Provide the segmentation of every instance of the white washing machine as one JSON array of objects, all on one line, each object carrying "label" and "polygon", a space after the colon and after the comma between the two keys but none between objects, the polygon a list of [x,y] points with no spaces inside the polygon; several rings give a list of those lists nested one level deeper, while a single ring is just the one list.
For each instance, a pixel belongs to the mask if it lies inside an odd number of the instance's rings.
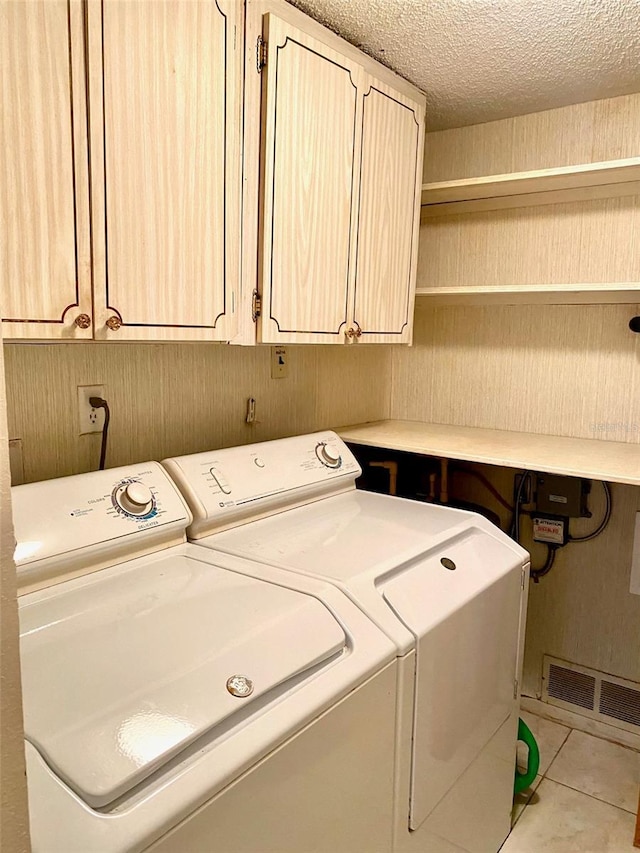
[{"label": "white washing machine", "polygon": [[25,732],[32,844],[35,853],[120,853],[147,850],[178,853],[388,853],[392,844],[396,714],[395,645],[339,589],[323,582],[186,544],[185,529],[192,519],[186,503],[160,464],[147,463],[13,488],[12,495],[17,546]]},{"label": "white washing machine", "polygon": [[473,513],[355,490],[355,480],[361,471],[352,453],[334,432],[322,433],[174,458],[163,462],[185,496],[194,515],[188,537],[209,553],[230,555],[329,582],[345,592],[394,643],[396,649],[398,719],[396,749],[393,850],[427,853],[458,851],[496,853],[509,831],[513,791],[529,554],[484,518]]}]

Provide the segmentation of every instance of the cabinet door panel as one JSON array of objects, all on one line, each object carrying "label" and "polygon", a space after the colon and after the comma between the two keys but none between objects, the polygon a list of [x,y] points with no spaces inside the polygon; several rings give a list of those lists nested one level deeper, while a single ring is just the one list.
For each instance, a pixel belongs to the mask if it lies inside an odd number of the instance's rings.
[{"label": "cabinet door panel", "polygon": [[411,335],[418,238],[422,152],[424,135],[423,110],[406,98],[379,84],[373,83],[363,97],[363,118],[360,191],[354,303],[354,319],[362,331],[362,340],[368,342],[410,342]]},{"label": "cabinet door panel", "polygon": [[[151,3],[134,0],[105,0],[99,11],[101,20],[91,30],[102,33],[102,42],[92,39],[92,110],[96,110],[95,100],[102,97],[103,148],[97,183],[102,179],[105,206],[102,216],[104,246],[102,268],[98,268],[96,299],[102,298],[97,335],[110,339],[187,339],[224,340],[230,338],[239,251],[238,214],[240,187],[238,176],[239,148],[239,33],[234,31],[241,4],[208,0],[163,0]],[[110,316],[116,316],[123,324],[115,331],[104,326]],[[93,136],[92,150],[101,143]]]},{"label": "cabinet door panel", "polygon": [[[81,3],[64,0],[0,3],[0,44],[2,115],[0,126],[0,219],[3,233],[0,243],[0,275],[3,333],[6,338],[90,338],[91,291],[90,286],[86,117],[85,106],[83,21]],[[84,330],[74,321],[82,312],[88,316]]]},{"label": "cabinet door panel", "polygon": [[273,15],[265,15],[265,32],[269,53],[263,91],[263,136],[262,305],[261,340],[270,341],[344,342],[350,268],[350,237],[352,218],[352,197],[356,166],[357,86],[358,67],[306,34]]}]

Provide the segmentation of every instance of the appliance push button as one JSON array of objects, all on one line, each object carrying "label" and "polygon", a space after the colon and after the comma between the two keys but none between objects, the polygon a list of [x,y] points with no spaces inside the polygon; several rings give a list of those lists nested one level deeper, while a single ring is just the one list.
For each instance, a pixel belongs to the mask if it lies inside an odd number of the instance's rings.
[{"label": "appliance push button", "polygon": [[220,470],[214,467],[210,468],[210,473],[222,492],[227,495],[231,493],[231,488]]}]

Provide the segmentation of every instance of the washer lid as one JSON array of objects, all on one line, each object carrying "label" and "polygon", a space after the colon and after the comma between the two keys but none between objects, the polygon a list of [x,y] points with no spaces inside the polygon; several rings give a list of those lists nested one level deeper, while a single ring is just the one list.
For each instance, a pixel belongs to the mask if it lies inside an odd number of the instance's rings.
[{"label": "washer lid", "polygon": [[478,517],[464,511],[362,491],[354,491],[335,496],[259,520],[247,525],[219,533],[197,543],[202,545],[257,561],[269,563],[348,584],[362,575],[376,578],[456,531],[460,525],[467,526]]},{"label": "washer lid", "polygon": [[[252,703],[272,690],[277,695],[291,685],[289,680],[344,650],[347,642],[342,628],[324,604],[312,596],[215,567],[182,555],[140,560],[50,589],[21,605],[21,645],[26,739],[33,743],[53,770],[91,807],[102,807],[122,796],[200,736],[217,737],[216,726],[226,720],[224,728],[245,719]],[[246,697],[248,679],[254,689]],[[252,706],[258,714],[264,702]]]}]

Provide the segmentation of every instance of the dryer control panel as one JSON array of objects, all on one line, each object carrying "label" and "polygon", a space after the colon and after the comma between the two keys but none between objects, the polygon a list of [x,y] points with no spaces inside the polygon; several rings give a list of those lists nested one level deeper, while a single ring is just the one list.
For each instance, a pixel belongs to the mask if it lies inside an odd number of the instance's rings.
[{"label": "dryer control panel", "polygon": [[362,471],[351,451],[333,431],[319,433],[224,449],[168,459],[163,463],[186,497],[195,518],[189,532],[190,538],[199,538],[219,530],[352,488]]},{"label": "dryer control panel", "polygon": [[108,562],[110,554],[117,552],[120,559],[127,552],[136,553],[170,537],[182,536],[192,517],[184,500],[164,469],[155,461],[138,465],[111,469],[18,486],[12,488],[12,504],[17,544],[15,558],[20,580],[29,575],[54,574],[58,568],[65,571],[79,562],[86,564]]}]

